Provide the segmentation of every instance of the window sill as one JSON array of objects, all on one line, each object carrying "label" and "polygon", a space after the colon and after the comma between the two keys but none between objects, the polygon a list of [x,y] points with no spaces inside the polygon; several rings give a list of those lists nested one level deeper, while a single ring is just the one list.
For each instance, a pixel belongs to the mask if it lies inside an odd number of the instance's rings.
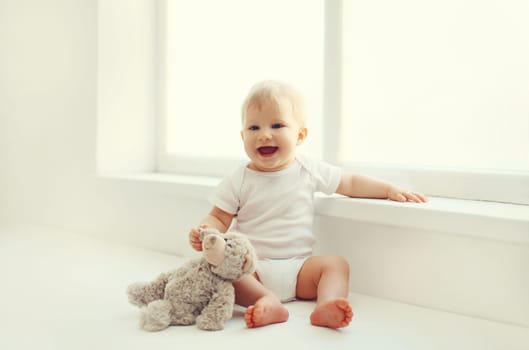
[{"label": "window sill", "polygon": [[316,203],[316,214],[332,217],[345,218],[356,221],[374,223],[396,227],[403,227],[455,234],[459,234],[492,239],[515,243],[529,243],[529,206],[494,202],[479,201],[434,197],[429,197],[428,203],[400,203],[387,200],[359,199],[334,196],[330,197],[319,196]]},{"label": "window sill", "polygon": [[[339,196],[328,196],[317,194],[316,199],[316,215],[332,217],[395,227],[402,227],[478,237],[499,240],[507,242],[529,244],[529,205],[524,205],[434,197],[430,197],[428,203],[399,203],[387,200],[365,199],[356,199]],[[205,199],[219,182],[221,178],[157,173],[128,173],[126,174],[103,174],[101,178],[112,181],[134,181],[149,186],[162,186],[164,190],[182,197],[200,199]]]}]

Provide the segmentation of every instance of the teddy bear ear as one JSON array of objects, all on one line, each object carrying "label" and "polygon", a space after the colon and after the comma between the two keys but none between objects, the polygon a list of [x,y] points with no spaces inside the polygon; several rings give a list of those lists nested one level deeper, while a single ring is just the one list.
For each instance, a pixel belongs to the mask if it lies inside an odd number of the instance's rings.
[{"label": "teddy bear ear", "polygon": [[217,229],[213,228],[205,227],[199,227],[198,230],[200,234],[200,241],[203,241],[204,237],[210,234],[220,234],[220,233]]},{"label": "teddy bear ear", "polygon": [[250,254],[246,254],[245,259],[245,261],[243,265],[242,270],[245,273],[249,271],[249,270],[253,268],[253,259],[251,255]]},{"label": "teddy bear ear", "polygon": [[207,230],[203,228],[201,226],[198,230],[200,234],[199,238],[201,242],[203,241],[205,236],[206,236]]}]

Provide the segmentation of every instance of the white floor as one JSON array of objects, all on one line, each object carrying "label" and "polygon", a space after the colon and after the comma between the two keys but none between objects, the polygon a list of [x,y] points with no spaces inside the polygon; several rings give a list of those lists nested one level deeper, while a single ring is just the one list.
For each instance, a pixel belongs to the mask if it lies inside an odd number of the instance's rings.
[{"label": "white floor", "polygon": [[194,327],[173,327],[158,333],[149,333],[137,328],[138,309],[128,304],[124,289],[131,282],[151,279],[161,272],[170,269],[183,261],[176,257],[151,251],[92,240],[83,236],[35,227],[0,228],[0,273],[2,280],[0,291],[0,349],[178,349],[185,345],[195,349],[243,348],[266,349],[293,347],[300,349],[466,349],[529,350],[529,329],[441,312],[356,294],[349,295],[356,314],[350,326],[340,331],[314,327],[307,321],[314,303],[308,302],[295,302],[287,304],[290,314],[289,322],[257,329],[246,329],[243,318],[243,309],[238,309],[223,331],[215,332],[200,331]]}]

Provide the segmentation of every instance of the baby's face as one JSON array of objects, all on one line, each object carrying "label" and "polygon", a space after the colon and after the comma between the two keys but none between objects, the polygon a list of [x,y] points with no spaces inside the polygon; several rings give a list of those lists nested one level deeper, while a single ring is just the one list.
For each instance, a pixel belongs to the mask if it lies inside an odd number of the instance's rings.
[{"label": "baby's face", "polygon": [[249,168],[255,170],[268,172],[281,170],[287,168],[295,158],[295,152],[296,146],[302,142],[306,137],[307,131],[293,115],[291,111],[287,108],[280,109],[275,102],[270,101],[262,103],[260,108],[253,103],[249,106],[244,119],[241,134],[244,144],[245,150],[251,161]]}]

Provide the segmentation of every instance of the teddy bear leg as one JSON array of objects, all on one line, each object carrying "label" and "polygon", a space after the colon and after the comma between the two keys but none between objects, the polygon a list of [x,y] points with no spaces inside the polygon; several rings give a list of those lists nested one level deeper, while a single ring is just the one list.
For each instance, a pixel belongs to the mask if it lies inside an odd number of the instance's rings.
[{"label": "teddy bear leg", "polygon": [[173,310],[171,320],[171,325],[191,325],[195,323],[197,317],[196,314],[196,306],[190,304],[184,303],[177,303],[172,306]]},{"label": "teddy bear leg", "polygon": [[127,291],[129,302],[134,305],[141,307],[146,305],[155,300],[163,299],[164,295],[165,287],[168,281],[170,275],[167,273],[162,273],[154,280],[150,282],[146,283],[139,283],[141,282],[134,283],[128,286]]},{"label": "teddy bear leg", "polygon": [[198,328],[204,330],[210,330],[214,331],[224,329],[224,322],[231,318],[233,310],[233,308],[227,305],[219,306],[215,308],[205,308],[201,314],[197,317],[196,322]]},{"label": "teddy bear leg", "polygon": [[233,288],[230,283],[226,288],[220,288],[215,297],[210,300],[209,304],[205,307],[197,318],[196,322],[199,329],[206,330],[220,330],[224,328],[224,323],[232,317],[233,312],[234,296]]},{"label": "teddy bear leg", "polygon": [[148,331],[158,331],[162,330],[166,328],[170,325],[171,321],[171,305],[168,301],[164,300],[156,300],[148,304],[146,308],[142,309],[142,313],[140,319],[140,327]]}]

